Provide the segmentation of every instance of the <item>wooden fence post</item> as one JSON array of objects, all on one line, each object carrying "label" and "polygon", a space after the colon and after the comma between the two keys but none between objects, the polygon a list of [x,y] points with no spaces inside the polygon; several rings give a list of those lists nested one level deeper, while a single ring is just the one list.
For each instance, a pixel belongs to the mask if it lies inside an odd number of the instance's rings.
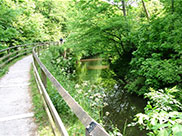
[{"label": "wooden fence post", "polygon": [[[27,55],[28,54],[28,50],[26,45],[25,47],[20,47],[20,48],[24,48],[25,50],[24,51],[24,55]],[[20,49],[20,50],[21,50],[22,49]]]},{"label": "wooden fence post", "polygon": [[38,55],[39,57],[40,55],[40,49],[39,45],[37,49]]},{"label": "wooden fence post", "polygon": [[41,78],[45,88],[47,88],[47,77],[43,70],[41,68]]},{"label": "wooden fence post", "polygon": [[[7,51],[8,55],[10,53],[10,49],[8,49]],[[10,58],[10,56],[8,56],[8,61]]]},{"label": "wooden fence post", "polygon": [[47,44],[46,42],[43,46],[43,49],[46,49]]},{"label": "wooden fence post", "polygon": [[39,69],[39,66],[37,61],[36,60],[34,56],[33,57],[33,61],[35,66],[38,72]]}]

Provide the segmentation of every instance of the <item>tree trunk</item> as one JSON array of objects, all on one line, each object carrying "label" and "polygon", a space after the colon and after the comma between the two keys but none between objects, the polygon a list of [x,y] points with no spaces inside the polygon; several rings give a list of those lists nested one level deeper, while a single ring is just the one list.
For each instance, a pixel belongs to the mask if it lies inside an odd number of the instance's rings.
[{"label": "tree trunk", "polygon": [[149,20],[150,16],[150,15],[147,9],[143,0],[142,1],[143,7],[145,11],[147,19]]},{"label": "tree trunk", "polygon": [[174,13],[174,0],[171,0],[171,3],[172,13]]},{"label": "tree trunk", "polygon": [[126,1],[122,0],[122,3],[123,15],[126,16],[126,13],[125,2]]}]

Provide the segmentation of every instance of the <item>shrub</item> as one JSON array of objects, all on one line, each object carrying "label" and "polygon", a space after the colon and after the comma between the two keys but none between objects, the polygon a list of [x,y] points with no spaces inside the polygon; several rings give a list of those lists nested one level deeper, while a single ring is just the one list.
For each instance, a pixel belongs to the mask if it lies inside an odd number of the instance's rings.
[{"label": "shrub", "polygon": [[145,114],[144,114],[141,113],[137,114],[135,119],[136,123],[131,124],[134,125],[139,124],[143,130],[144,129],[151,131],[151,132],[148,133],[148,135],[153,136],[179,136],[182,134],[182,105],[176,97],[176,93],[182,92],[179,90],[175,88],[177,87],[175,87],[171,89],[167,89],[156,91],[155,90],[151,88],[149,93],[146,93],[145,96],[148,100],[149,99],[147,106],[145,108]]}]

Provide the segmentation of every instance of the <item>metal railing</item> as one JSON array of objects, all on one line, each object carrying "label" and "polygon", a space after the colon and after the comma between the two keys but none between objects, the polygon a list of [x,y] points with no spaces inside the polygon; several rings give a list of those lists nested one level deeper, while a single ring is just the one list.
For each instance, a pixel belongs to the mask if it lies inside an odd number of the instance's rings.
[{"label": "metal railing", "polygon": [[[0,54],[4,53],[4,54],[0,59],[1,65],[0,63],[0,68],[1,68],[6,64],[15,58],[21,55],[31,52],[31,48],[32,49],[33,63],[33,69],[35,78],[39,92],[41,95],[42,100],[46,111],[49,118],[49,121],[51,125],[54,134],[57,135],[68,136],[68,133],[62,121],[53,104],[47,92],[47,79],[49,79],[54,87],[56,87],[57,90],[67,104],[74,113],[85,127],[85,135],[88,136],[109,136],[109,134],[105,131],[103,127],[88,115],[88,114],[73,98],[61,85],[42,63],[38,57],[40,54],[40,50],[44,49],[50,46],[51,45],[58,45],[61,43],[57,42],[46,42],[42,43],[35,43],[23,45],[16,46],[0,50]],[[40,75],[38,71],[42,71]],[[11,52],[12,49],[14,49],[14,52]]]}]

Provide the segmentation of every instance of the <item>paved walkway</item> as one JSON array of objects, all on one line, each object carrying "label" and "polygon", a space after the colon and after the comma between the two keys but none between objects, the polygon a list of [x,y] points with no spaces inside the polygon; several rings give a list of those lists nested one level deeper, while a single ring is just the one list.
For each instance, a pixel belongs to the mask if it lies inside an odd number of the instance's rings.
[{"label": "paved walkway", "polygon": [[0,136],[36,136],[36,129],[37,127],[34,121],[33,117],[34,115],[32,111],[32,104],[30,95],[29,84],[30,77],[29,73],[32,60],[32,56],[29,56],[25,57],[21,60],[17,62],[12,66],[10,67],[9,71],[5,76],[0,79]]}]

